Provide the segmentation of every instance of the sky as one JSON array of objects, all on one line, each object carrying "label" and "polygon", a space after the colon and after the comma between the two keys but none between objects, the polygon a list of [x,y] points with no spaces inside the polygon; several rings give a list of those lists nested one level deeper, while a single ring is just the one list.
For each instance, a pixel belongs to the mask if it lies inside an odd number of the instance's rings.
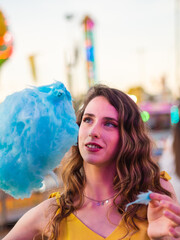
[{"label": "sky", "polygon": [[[130,87],[141,86],[147,91],[152,94],[158,94],[161,90],[161,80],[164,76],[167,81],[167,87],[172,91],[174,95],[177,95],[177,81],[175,77],[175,51],[175,0],[92,0],[90,1],[83,0],[0,0],[0,10],[4,13],[14,40],[14,48],[13,53],[9,60],[5,62],[0,71],[0,102],[8,95],[31,85],[38,85],[49,84],[56,80],[63,82],[68,88],[66,69],[66,62],[73,58],[74,48],[76,47],[79,51],[79,56],[77,64],[72,70],[73,94],[82,94],[87,88],[84,40],[82,21],[86,15],[90,16],[95,22],[94,36],[95,46],[96,74],[98,82],[127,91]],[[33,80],[28,57],[34,54],[37,73],[37,84]],[[65,17],[69,14],[73,14],[73,18],[69,20]]]}]

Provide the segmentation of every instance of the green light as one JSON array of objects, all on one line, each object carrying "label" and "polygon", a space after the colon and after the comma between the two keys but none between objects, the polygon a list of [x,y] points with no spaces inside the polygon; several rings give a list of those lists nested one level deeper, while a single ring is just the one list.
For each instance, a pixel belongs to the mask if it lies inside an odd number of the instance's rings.
[{"label": "green light", "polygon": [[180,119],[179,118],[179,110],[177,106],[175,105],[171,107],[171,124],[174,125],[172,124],[177,124],[178,123]]},{"label": "green light", "polygon": [[142,111],[141,113],[141,117],[143,121],[143,122],[147,122],[149,120],[150,116],[150,114],[146,111]]}]

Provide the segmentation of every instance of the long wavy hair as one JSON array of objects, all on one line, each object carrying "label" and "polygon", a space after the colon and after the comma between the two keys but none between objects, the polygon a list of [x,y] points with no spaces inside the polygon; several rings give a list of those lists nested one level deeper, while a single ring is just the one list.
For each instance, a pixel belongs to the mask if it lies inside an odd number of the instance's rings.
[{"label": "long wavy hair", "polygon": [[[129,202],[134,201],[139,193],[150,190],[171,196],[169,192],[161,187],[160,182],[160,170],[156,163],[153,161],[151,156],[152,146],[151,142],[146,131],[146,127],[142,120],[140,112],[135,102],[127,95],[121,91],[107,86],[98,84],[89,89],[83,104],[77,113],[77,124],[80,126],[85,109],[89,102],[94,98],[98,96],[102,96],[106,98],[113,107],[117,110],[118,114],[120,140],[119,145],[119,152],[116,161],[116,172],[113,183],[115,192],[117,193],[114,199],[114,203],[118,211],[122,216],[127,228],[127,234],[132,230],[138,231],[139,229],[135,220],[146,221],[147,219],[146,213],[144,216],[138,214],[138,210],[142,208],[142,205],[138,204],[132,205],[125,211],[125,207]],[[86,181],[83,165],[83,159],[81,157],[78,146],[73,146],[62,163],[62,179],[64,184],[64,188],[59,198],[58,214],[57,212],[52,221],[52,234],[50,239],[58,239],[60,232],[60,223],[62,220],[81,207],[83,203],[83,192]]]}]

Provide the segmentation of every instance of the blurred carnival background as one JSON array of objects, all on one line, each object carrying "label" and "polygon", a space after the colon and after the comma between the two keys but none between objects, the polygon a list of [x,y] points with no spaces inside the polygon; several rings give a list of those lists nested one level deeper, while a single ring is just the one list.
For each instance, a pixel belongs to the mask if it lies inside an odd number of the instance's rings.
[{"label": "blurred carnival background", "polygon": [[[142,111],[142,118],[148,125],[150,129],[150,135],[155,143],[153,150],[154,159],[158,162],[164,151],[167,140],[172,134],[173,128],[179,121],[180,73],[180,0],[152,0],[148,1],[138,0],[102,0],[96,1],[74,0],[20,0],[16,1],[10,0],[0,0],[0,103],[4,100],[7,95],[33,85],[39,86],[45,84],[50,84],[57,80],[63,82],[71,93],[74,100],[74,106],[76,110],[81,102],[83,96],[89,87],[97,83],[103,83],[121,89],[130,95],[137,103]],[[0,239],[14,224],[23,213],[47,197],[55,184],[48,175],[43,188],[34,192],[30,199],[16,200],[0,190]],[[54,173],[59,173],[57,168]]]}]

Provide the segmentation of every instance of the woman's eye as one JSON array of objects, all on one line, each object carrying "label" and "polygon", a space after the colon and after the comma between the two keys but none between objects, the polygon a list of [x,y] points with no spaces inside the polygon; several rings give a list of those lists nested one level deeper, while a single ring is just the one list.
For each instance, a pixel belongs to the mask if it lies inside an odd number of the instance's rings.
[{"label": "woman's eye", "polygon": [[112,127],[117,128],[117,124],[116,124],[112,122],[107,122],[106,121],[105,126],[110,127]]},{"label": "woman's eye", "polygon": [[87,117],[85,117],[84,119],[83,117],[83,122],[90,123],[92,121],[91,118]]}]

